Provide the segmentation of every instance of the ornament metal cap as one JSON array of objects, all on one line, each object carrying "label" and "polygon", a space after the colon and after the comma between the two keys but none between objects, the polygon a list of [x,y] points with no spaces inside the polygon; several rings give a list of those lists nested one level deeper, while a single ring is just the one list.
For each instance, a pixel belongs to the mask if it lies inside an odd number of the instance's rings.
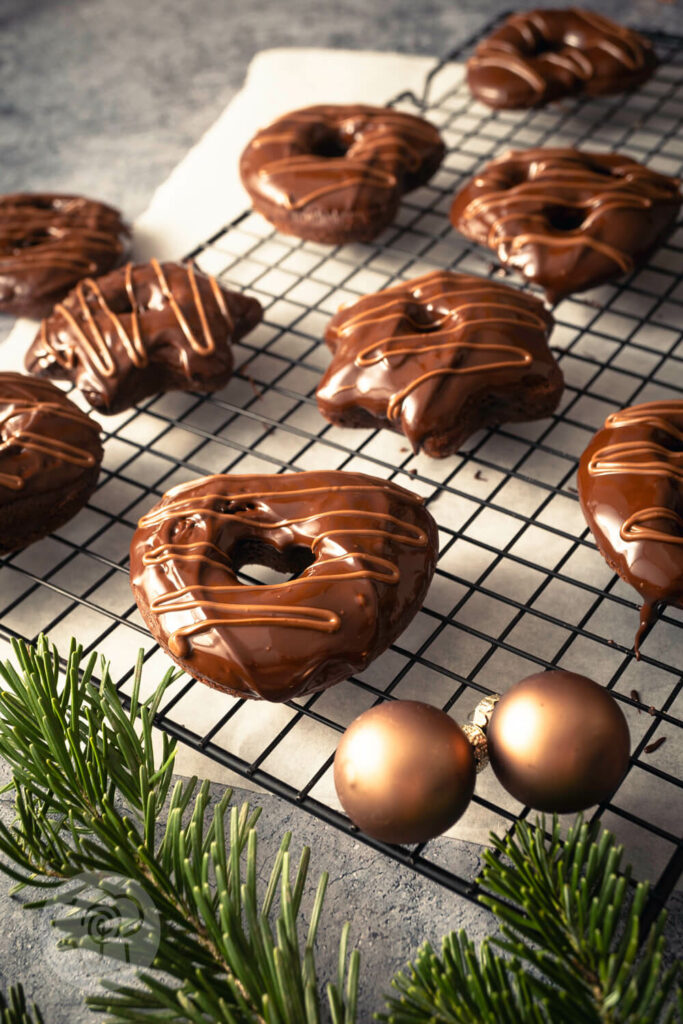
[{"label": "ornament metal cap", "polygon": [[469,716],[469,721],[465,723],[461,727],[472,746],[475,760],[476,772],[479,773],[485,769],[489,763],[488,745],[486,735],[486,730],[496,704],[501,698],[497,693],[484,696]]}]

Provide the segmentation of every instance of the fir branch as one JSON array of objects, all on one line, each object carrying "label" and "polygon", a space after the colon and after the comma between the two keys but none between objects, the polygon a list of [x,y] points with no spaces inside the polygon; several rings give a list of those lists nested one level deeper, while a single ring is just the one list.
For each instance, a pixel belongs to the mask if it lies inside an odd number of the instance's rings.
[{"label": "fir branch", "polygon": [[377,1014],[375,1019],[392,1024],[551,1024],[564,1019],[555,1014],[562,1009],[563,993],[547,989],[532,976],[523,971],[518,959],[506,960],[491,951],[489,939],[483,942],[478,952],[462,930],[444,937],[440,957],[428,942],[419,950],[415,962],[408,965],[407,972],[399,972],[390,983],[399,995],[386,995],[388,1013]]},{"label": "fir branch", "polygon": [[[152,724],[164,692],[175,675],[170,671],[149,701],[140,702],[142,659],[138,658],[129,713],[124,711],[105,662],[101,663],[101,683],[94,685],[95,655],[83,665],[82,649],[72,642],[63,678],[58,654],[42,637],[34,650],[21,642],[13,645],[20,673],[8,661],[0,670],[6,688],[0,694],[0,752],[11,765],[17,818],[10,828],[0,823],[0,869],[23,886],[41,887],[45,894],[27,907],[64,903],[82,913],[80,923],[71,916],[58,922],[65,946],[94,946],[91,920],[98,912],[98,900],[82,898],[88,882],[111,895],[107,877],[123,879],[123,902],[139,897],[155,911],[153,923],[145,915],[134,943],[126,939],[135,922],[131,916],[120,921],[129,960],[164,974],[140,971],[141,989],[107,983],[110,994],[91,998],[90,1005],[115,1021],[220,1022],[238,1024],[318,1024],[322,1016],[313,951],[327,882],[324,874],[318,885],[308,933],[302,945],[298,924],[308,874],[309,850],[304,849],[292,879],[289,833],[284,837],[264,895],[260,900],[257,883],[257,809],[230,807],[230,790],[211,810],[209,783],[177,782],[171,793],[175,743],[165,736],[159,765],[155,761],[152,744]],[[341,935],[339,978],[327,988],[333,1024],[354,1024],[359,953],[347,954],[348,930]],[[109,933],[101,942],[104,953],[113,950]],[[158,828],[167,803],[166,826]],[[70,881],[80,883],[75,896]]]},{"label": "fir branch", "polygon": [[7,998],[0,991],[0,1024],[46,1024],[39,1010],[34,1004],[32,1008],[28,1007],[22,985],[11,986]]},{"label": "fir branch", "polygon": [[[440,957],[426,944],[412,963],[391,982],[398,995],[386,996],[388,1012],[376,1018],[391,1024],[449,1024],[466,1021],[472,1024],[661,1024],[672,1022],[677,1014],[673,999],[679,967],[663,970],[665,911],[660,914],[640,949],[642,915],[649,887],[639,883],[630,902],[628,896],[629,867],[619,872],[623,850],[607,830],[598,836],[598,823],[586,825],[580,815],[563,842],[557,816],[548,837],[544,821],[532,826],[522,820],[504,841],[491,834],[492,849],[484,852],[485,867],[479,880],[483,890],[479,900],[493,911],[501,924],[501,935],[483,943],[478,955],[464,934],[445,936]],[[493,953],[490,945],[498,946],[506,956]],[[683,1005],[678,991],[678,1017]]]}]

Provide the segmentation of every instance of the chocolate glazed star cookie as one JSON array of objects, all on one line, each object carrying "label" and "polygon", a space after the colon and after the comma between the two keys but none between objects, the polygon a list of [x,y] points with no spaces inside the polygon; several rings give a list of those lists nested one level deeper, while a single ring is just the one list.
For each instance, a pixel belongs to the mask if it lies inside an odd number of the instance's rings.
[{"label": "chocolate glazed star cookie", "polygon": [[658,63],[652,44],[641,35],[594,12],[576,8],[561,10],[536,10],[512,15],[477,47],[475,54],[467,63],[467,78],[471,91],[478,99],[492,107],[513,109],[542,106],[561,97],[581,94],[589,96],[623,91],[638,86],[650,77]]},{"label": "chocolate glazed star cookie", "polygon": [[624,155],[587,153],[570,148],[537,148],[523,151],[512,151],[490,163],[456,195],[449,214],[452,223],[461,233],[494,251],[500,261],[544,288],[552,303],[568,294],[582,291],[629,272],[641,264],[670,231],[682,203],[678,180],[657,173]]},{"label": "chocolate glazed star cookie", "polygon": [[437,129],[421,118],[387,108],[360,105],[318,105],[288,113],[257,133],[242,154],[240,168],[242,180],[256,209],[280,231],[315,241],[332,244],[371,240],[393,220],[403,194],[428,181],[440,164],[446,151]]},{"label": "chocolate glazed star cookie", "polygon": [[53,384],[17,373],[1,372],[0,377],[0,553],[21,548],[58,528],[78,512],[95,489],[103,453],[98,424],[80,409]]},{"label": "chocolate glazed star cookie", "polygon": [[222,288],[215,279],[196,270],[193,265],[152,262],[134,267],[132,263],[102,278],[83,280],[43,323],[27,354],[25,364],[30,373],[73,381],[94,408],[110,414],[127,409],[147,396],[169,390],[215,391],[225,385],[233,372],[232,342],[239,340],[260,321],[263,312],[257,300]]},{"label": "chocolate glazed star cookie", "polygon": [[547,339],[554,321],[540,300],[490,280],[444,271],[436,271],[364,298],[334,315],[324,337],[335,355],[316,392],[321,414],[338,425],[365,427],[388,427],[404,434],[414,448],[436,457],[452,454],[476,430],[504,422],[542,418],[556,408],[563,390],[563,376],[549,349]]},{"label": "chocolate glazed star cookie", "polygon": [[117,210],[102,203],[77,196],[54,194],[14,194],[0,197],[0,312],[33,317],[47,316],[56,302],[62,299],[78,281],[87,276],[105,273],[122,262],[127,248],[129,231]]},{"label": "chocolate glazed star cookie", "polygon": [[[397,485],[360,474],[332,471],[257,476],[215,475],[171,489],[140,521],[131,546],[131,583],[135,598],[153,636],[182,668],[216,689],[241,696],[280,701],[327,687],[366,667],[399,635],[420,607],[434,571],[438,547],[437,528],[421,499]],[[276,584],[244,585],[235,575],[243,565],[263,564],[295,577]]]},{"label": "chocolate glazed star cookie", "polygon": [[610,567],[639,592],[643,600],[635,647],[637,654],[639,641],[658,603],[667,602],[683,607],[683,401],[646,402],[607,416],[603,429],[597,432],[581,457],[578,476],[578,488],[582,509],[600,551]]}]

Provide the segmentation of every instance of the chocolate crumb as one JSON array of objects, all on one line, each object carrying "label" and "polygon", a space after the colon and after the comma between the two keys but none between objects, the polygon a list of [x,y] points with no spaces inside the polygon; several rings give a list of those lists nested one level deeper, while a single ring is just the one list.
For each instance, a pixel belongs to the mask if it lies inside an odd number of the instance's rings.
[{"label": "chocolate crumb", "polygon": [[399,448],[400,453],[407,453],[411,450],[407,447],[403,446]]},{"label": "chocolate crumb", "polygon": [[578,490],[576,487],[572,486],[568,486],[567,489],[570,492],[574,494],[578,494]]},{"label": "chocolate crumb", "polygon": [[[636,689],[631,689],[630,696],[632,700],[640,702],[640,695]],[[641,709],[638,707],[638,713],[641,714]]]},{"label": "chocolate crumb", "polygon": [[657,750],[664,744],[666,740],[666,736],[660,736],[659,738],[648,745],[644,749],[644,753],[648,754],[652,754]]},{"label": "chocolate crumb", "polygon": [[414,467],[409,470],[410,475],[414,477],[415,476],[416,476],[418,471],[417,468]]},{"label": "chocolate crumb", "polygon": [[488,478],[484,476],[484,475],[481,470],[477,469],[474,475],[474,479],[479,481],[483,481],[486,482]]},{"label": "chocolate crumb", "polygon": [[654,706],[649,706],[648,711],[649,714],[654,717],[656,714],[656,710]]}]

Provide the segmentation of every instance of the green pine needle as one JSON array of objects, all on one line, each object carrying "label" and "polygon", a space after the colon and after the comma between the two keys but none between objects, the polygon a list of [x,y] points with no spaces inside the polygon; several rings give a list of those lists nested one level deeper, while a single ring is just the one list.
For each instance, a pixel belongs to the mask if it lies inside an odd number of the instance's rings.
[{"label": "green pine needle", "polygon": [[[314,942],[322,911],[327,875],[319,881],[306,938],[301,936],[300,917],[307,886],[310,850],[304,849],[297,865],[291,864],[289,833],[283,839],[264,892],[260,893],[256,825],[260,809],[230,807],[230,791],[212,808],[209,783],[171,782],[176,743],[165,736],[158,763],[152,750],[152,724],[166,688],[176,676],[171,670],[148,701],[140,701],[142,659],[138,659],[129,711],[125,712],[105,662],[100,665],[101,683],[93,684],[96,656],[84,663],[82,649],[72,642],[64,672],[57,651],[41,638],[35,648],[16,642],[12,645],[19,672],[10,661],[0,666],[0,752],[12,769],[16,816],[11,828],[0,823],[0,868],[18,883],[43,892],[27,906],[68,905],[73,913],[56,921],[63,948],[98,945],[102,952],[118,956],[123,945],[128,959],[139,966],[140,989],[106,981],[104,993],[87,1000],[93,1009],[106,1013],[110,1021],[219,1022],[242,1024],[321,1024],[322,1012],[314,955]],[[338,980],[329,990],[330,1006],[342,1024],[355,1024],[358,977],[358,953],[347,958],[348,931],[343,929]],[[109,937],[93,939],[89,926],[107,894],[127,907],[136,900],[142,926],[129,909],[120,911],[118,946]],[[13,1016],[6,1024],[31,1020]]]},{"label": "green pine needle", "polygon": [[[137,659],[129,711],[125,712],[105,662],[100,663],[101,683],[93,683],[96,655],[84,662],[82,649],[72,642],[64,672],[57,652],[42,637],[35,648],[14,643],[15,663],[0,664],[0,752],[12,769],[16,817],[10,828],[0,822],[0,871],[39,894],[27,907],[68,904],[72,914],[56,921],[64,948],[99,944],[102,954],[119,955],[108,934],[94,941],[87,927],[105,895],[144,909],[142,926],[132,910],[120,910],[120,936],[138,970],[138,988],[107,981],[88,1004],[114,1022],[182,1024],[320,1024],[324,1017],[314,953],[328,879],[323,873],[313,896],[307,930],[301,927],[302,908],[308,888],[309,849],[293,864],[290,833],[284,836],[264,887],[259,884],[257,824],[259,809],[233,807],[229,790],[213,805],[208,782],[171,780],[176,744],[165,736],[158,761],[152,747],[152,723],[174,673],[169,671],[149,701],[141,701],[142,654]],[[501,933],[476,948],[463,932],[446,935],[439,954],[427,943],[393,980],[386,1011],[375,1018],[388,1024],[668,1024],[683,1017],[683,997],[677,989],[677,967],[664,970],[664,913],[643,937],[640,924],[649,889],[644,884],[629,889],[630,868],[621,869],[622,849],[611,834],[578,819],[563,842],[557,818],[548,836],[544,823],[519,822],[504,840],[491,836],[492,849],[484,853],[480,900],[497,916]],[[359,951],[349,951],[349,924],[340,933],[337,974],[325,987],[331,1024],[356,1024]],[[0,1024],[44,1024],[37,1009],[28,1010],[20,987],[0,1002]]]},{"label": "green pine needle", "polygon": [[40,1012],[36,1006],[28,1007],[22,985],[18,985],[10,988],[6,998],[0,991],[0,1024],[45,1024]]},{"label": "green pine needle", "polygon": [[[568,1024],[669,1024],[678,1016],[673,1000],[679,968],[662,969],[664,911],[652,927],[641,950],[640,918],[647,899],[648,885],[639,883],[629,901],[627,881],[631,869],[619,870],[623,851],[611,833],[583,822],[580,815],[563,842],[556,816],[548,838],[544,820],[533,826],[521,820],[504,841],[491,834],[492,850],[484,851],[480,901],[493,911],[501,926],[501,936],[484,942],[478,952],[463,933],[446,935],[440,956],[427,944],[420,950],[415,961],[392,980],[395,993],[386,996],[387,1011],[375,1018],[388,1024]],[[492,951],[496,945],[505,956]]]}]

